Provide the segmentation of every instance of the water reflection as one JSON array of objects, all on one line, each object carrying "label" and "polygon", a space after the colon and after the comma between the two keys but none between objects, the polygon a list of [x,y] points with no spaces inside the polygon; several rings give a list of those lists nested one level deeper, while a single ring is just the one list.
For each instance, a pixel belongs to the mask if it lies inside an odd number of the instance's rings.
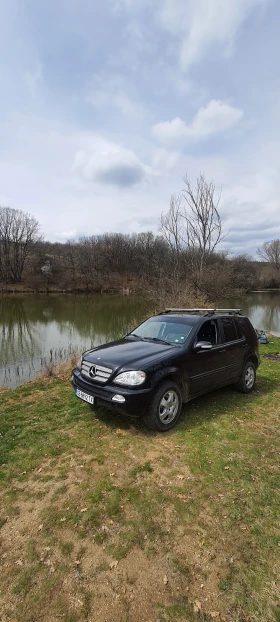
[{"label": "water reflection", "polygon": [[249,317],[254,327],[260,330],[268,331],[276,335],[280,335],[280,292],[253,292],[241,298],[230,298],[222,301],[221,304],[234,308],[241,308],[243,313]]},{"label": "water reflection", "polygon": [[51,359],[57,362],[67,359],[72,350],[79,351],[104,342],[124,334],[128,329],[133,320],[141,317],[145,309],[145,305],[135,297],[111,296],[33,295],[0,296],[0,385],[14,386],[32,378]]},{"label": "water reflection", "polygon": [[33,326],[24,307],[23,300],[12,298],[7,306],[4,298],[0,297],[0,384],[9,384],[9,380],[11,376],[15,377],[18,383],[25,379],[25,374],[23,370],[23,362],[28,361],[28,369],[30,374],[34,373],[33,359],[40,355],[40,336],[36,326]]}]

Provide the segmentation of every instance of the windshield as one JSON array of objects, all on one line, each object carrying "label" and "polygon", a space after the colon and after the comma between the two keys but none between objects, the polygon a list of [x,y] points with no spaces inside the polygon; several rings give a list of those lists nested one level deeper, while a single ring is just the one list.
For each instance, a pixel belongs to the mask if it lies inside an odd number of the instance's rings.
[{"label": "windshield", "polygon": [[166,342],[170,344],[181,344],[185,343],[192,329],[192,326],[186,322],[185,318],[177,318],[155,317],[147,320],[131,332],[128,336],[136,337],[143,339]]}]

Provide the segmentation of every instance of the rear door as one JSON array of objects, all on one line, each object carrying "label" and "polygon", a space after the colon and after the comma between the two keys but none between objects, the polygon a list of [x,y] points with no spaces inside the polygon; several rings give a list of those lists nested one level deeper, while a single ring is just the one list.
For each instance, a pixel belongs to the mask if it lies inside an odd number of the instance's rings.
[{"label": "rear door", "polygon": [[223,343],[223,337],[217,319],[207,319],[200,328],[196,336],[192,345],[193,346],[200,341],[210,341],[212,345],[212,350],[202,350],[198,352],[192,351],[190,363],[190,390],[192,395],[208,391],[227,383],[226,358],[226,349]]},{"label": "rear door", "polygon": [[240,327],[232,316],[220,318],[223,331],[225,345],[227,353],[227,359],[226,363],[227,369],[227,380],[228,382],[236,380],[241,375],[242,368],[246,345],[246,341]]}]

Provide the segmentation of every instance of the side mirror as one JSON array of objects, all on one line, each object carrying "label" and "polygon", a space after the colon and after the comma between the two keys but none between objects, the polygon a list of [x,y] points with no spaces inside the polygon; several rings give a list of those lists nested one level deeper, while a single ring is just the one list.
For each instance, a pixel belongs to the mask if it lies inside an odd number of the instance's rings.
[{"label": "side mirror", "polygon": [[205,341],[198,341],[194,346],[193,350],[196,352],[198,352],[202,350],[204,351],[207,350],[211,350],[213,346],[212,346],[211,342]]}]

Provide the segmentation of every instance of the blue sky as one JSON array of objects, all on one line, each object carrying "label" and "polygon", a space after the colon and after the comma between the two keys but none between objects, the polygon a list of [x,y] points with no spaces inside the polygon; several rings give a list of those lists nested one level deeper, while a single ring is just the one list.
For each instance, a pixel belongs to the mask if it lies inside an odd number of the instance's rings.
[{"label": "blue sky", "polygon": [[222,189],[220,209],[228,235],[221,246],[233,253],[247,252],[253,254],[262,242],[280,237],[280,40],[279,36],[280,4],[275,0],[104,0],[100,2],[92,0],[0,0],[1,16],[0,183],[0,204],[30,212],[38,219],[46,239],[62,241],[107,231],[136,232],[149,229],[157,234],[160,213],[168,210],[171,195],[181,191],[185,174],[194,182],[200,172],[215,182],[218,192]]}]

